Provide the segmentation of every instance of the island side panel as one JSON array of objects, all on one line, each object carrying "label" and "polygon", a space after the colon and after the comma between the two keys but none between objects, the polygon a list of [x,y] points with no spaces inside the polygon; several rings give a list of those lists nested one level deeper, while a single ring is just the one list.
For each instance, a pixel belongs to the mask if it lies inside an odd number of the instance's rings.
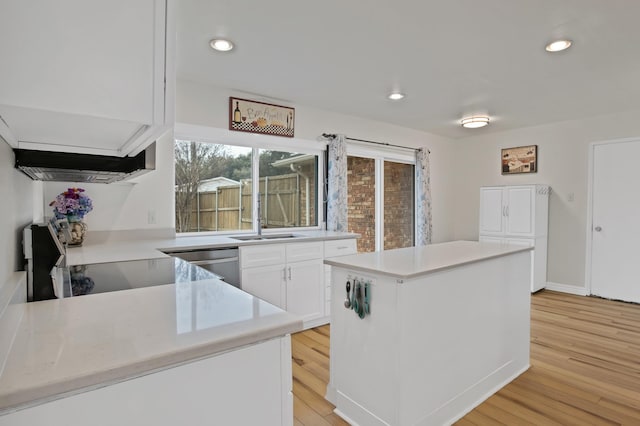
[{"label": "island side panel", "polygon": [[529,367],[530,321],[530,292],[529,288],[530,252],[520,252],[425,275],[421,278],[408,281],[399,287],[398,307],[400,340],[399,351],[401,374],[399,416],[401,425],[426,424],[447,424],[456,420]]},{"label": "island side panel", "polygon": [[[330,373],[331,379],[327,394],[335,397],[336,413],[354,424],[375,426],[389,424],[397,424],[398,384],[400,369],[398,362],[397,351],[400,340],[397,328],[397,295],[396,280],[388,277],[381,277],[333,266],[332,273],[331,321],[331,369]],[[355,277],[371,280],[371,314],[361,320],[353,310],[345,308],[344,303],[346,296],[346,282],[349,278],[352,284]]]}]

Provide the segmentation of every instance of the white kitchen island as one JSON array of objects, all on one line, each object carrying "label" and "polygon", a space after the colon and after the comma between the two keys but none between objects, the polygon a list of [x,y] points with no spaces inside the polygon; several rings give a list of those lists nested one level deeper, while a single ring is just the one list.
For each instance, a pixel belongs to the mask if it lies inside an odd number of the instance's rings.
[{"label": "white kitchen island", "polygon": [[[354,425],[440,425],[454,422],[523,372],[529,367],[530,313],[530,247],[463,241],[347,256],[324,261],[332,267],[332,295],[330,384],[327,389],[327,399],[336,405],[336,413]],[[351,309],[345,308],[346,281],[369,283],[370,313],[362,319]]]}]

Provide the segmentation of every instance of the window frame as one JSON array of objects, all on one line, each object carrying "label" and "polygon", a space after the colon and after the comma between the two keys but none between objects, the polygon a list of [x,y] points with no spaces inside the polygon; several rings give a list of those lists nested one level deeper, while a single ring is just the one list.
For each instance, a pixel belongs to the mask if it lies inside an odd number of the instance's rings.
[{"label": "window frame", "polygon": [[[326,144],[324,143],[297,138],[286,138],[257,134],[233,132],[229,130],[204,126],[176,123],[174,128],[173,143],[177,140],[196,141],[196,142],[246,147],[252,149],[252,193],[257,195],[259,186],[259,154],[260,150],[288,151],[303,154],[317,155],[316,209],[317,225],[313,226],[274,228],[262,229],[263,234],[275,233],[324,230],[325,226],[324,209],[325,196],[324,192],[325,172],[325,158]],[[241,235],[254,234],[258,232],[257,213],[257,197],[252,196],[251,206],[252,210],[252,226],[250,230],[188,232],[176,232],[176,237]],[[175,170],[175,158],[172,158],[172,170]],[[175,192],[171,193],[175,204]]]},{"label": "window frame", "polygon": [[[347,156],[356,156],[375,160],[375,252],[384,251],[384,162],[386,161],[413,165],[415,170],[416,164],[415,151],[411,152],[409,149],[386,147],[378,147],[368,146],[363,143],[353,142],[347,141]],[[414,174],[414,204],[413,208],[414,222],[414,234],[413,247],[417,241],[416,210],[418,199],[417,188],[415,184],[415,172]]]}]

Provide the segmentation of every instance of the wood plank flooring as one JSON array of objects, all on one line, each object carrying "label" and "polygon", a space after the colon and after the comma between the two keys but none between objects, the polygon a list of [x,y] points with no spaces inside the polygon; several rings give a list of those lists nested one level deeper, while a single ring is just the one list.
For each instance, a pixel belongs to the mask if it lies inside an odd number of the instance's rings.
[{"label": "wood plank flooring", "polygon": [[[545,290],[532,296],[531,323],[531,368],[456,423],[461,426],[484,425],[640,425],[640,305],[565,294]],[[347,425],[344,421],[333,413],[333,406],[323,398],[329,375],[329,337],[330,329],[328,325],[295,334],[292,338],[294,410],[294,424],[307,426],[324,425]]]}]

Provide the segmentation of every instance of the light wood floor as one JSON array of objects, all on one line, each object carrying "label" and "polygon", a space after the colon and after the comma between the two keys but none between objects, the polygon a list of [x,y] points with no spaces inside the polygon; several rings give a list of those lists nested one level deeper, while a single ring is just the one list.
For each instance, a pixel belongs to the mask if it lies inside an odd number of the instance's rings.
[{"label": "light wood floor", "polygon": [[[542,291],[532,296],[531,353],[531,368],[456,423],[461,426],[474,425],[640,425],[640,305],[571,295],[549,291]],[[329,326],[325,326],[292,335],[294,414],[294,425],[344,425],[348,424],[331,412],[334,407],[323,398],[329,375]]]}]

